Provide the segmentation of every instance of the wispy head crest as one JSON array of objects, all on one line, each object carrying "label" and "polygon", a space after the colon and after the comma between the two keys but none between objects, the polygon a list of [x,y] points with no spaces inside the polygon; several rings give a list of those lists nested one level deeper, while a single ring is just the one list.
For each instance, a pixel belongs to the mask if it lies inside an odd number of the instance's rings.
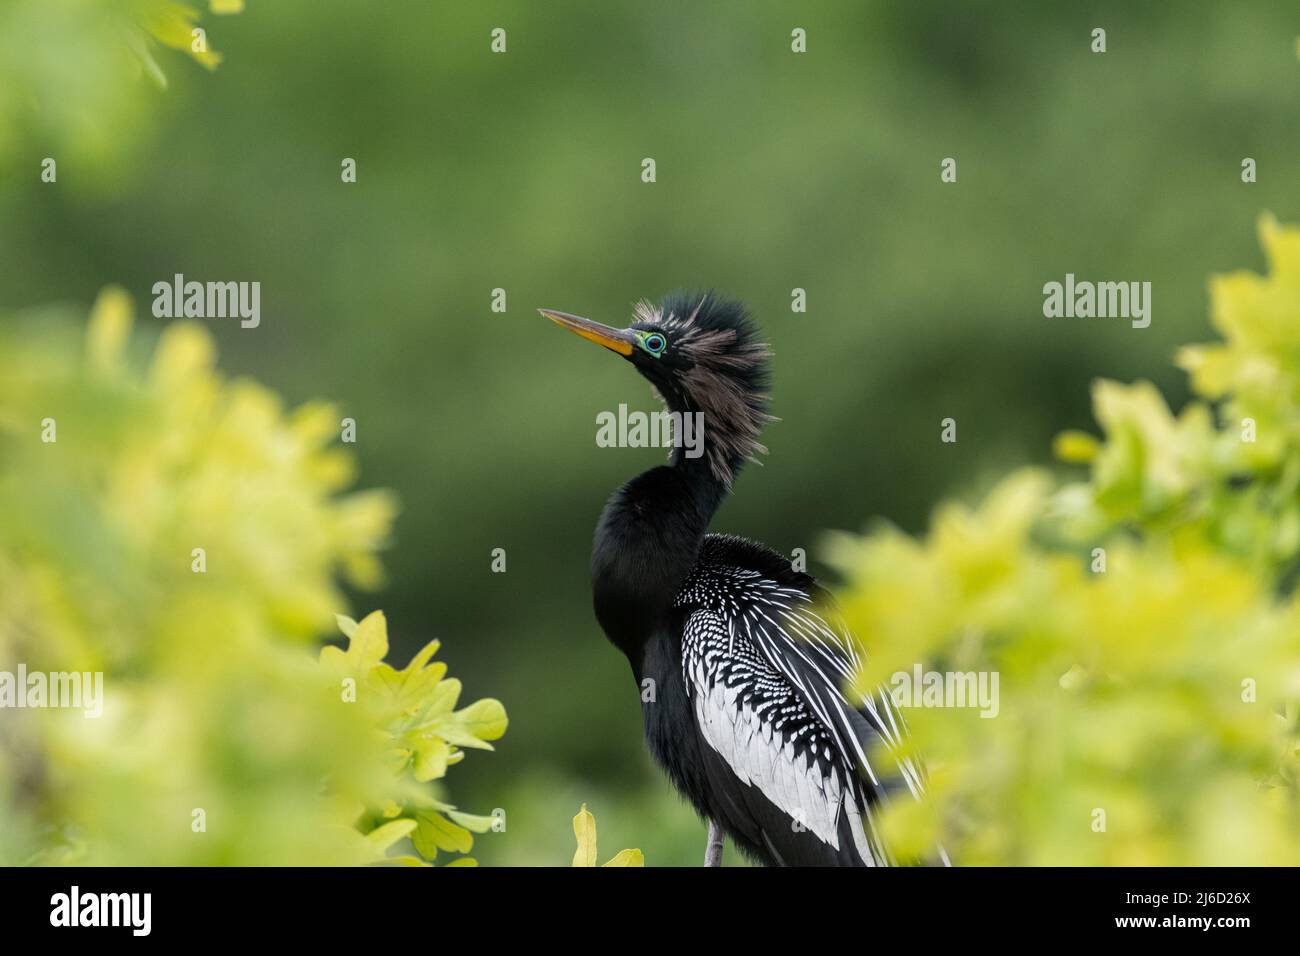
[{"label": "wispy head crest", "polygon": [[662,330],[685,362],[676,382],[681,395],[664,396],[668,405],[684,404],[680,411],[698,411],[704,414],[705,445],[711,472],[728,487],[742,463],[767,450],[757,439],[765,423],[774,419],[768,413],[771,350],[759,338],[759,332],[743,303],[708,292],[676,292],[665,297],[658,305],[643,300],[634,307],[634,324],[653,325]]}]

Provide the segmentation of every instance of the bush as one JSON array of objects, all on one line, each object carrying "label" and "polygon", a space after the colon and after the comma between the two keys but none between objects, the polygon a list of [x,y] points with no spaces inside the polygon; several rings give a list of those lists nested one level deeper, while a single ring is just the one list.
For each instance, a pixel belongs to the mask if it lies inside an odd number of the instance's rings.
[{"label": "bush", "polygon": [[335,577],[366,589],[382,581],[378,556],[396,510],[386,491],[344,492],[354,478],[353,456],[335,443],[341,421],[334,407],[316,402],[286,413],[274,392],[248,381],[227,381],[215,371],[213,342],[201,325],[178,321],[165,329],[145,373],[131,360],[131,307],[124,293],[108,289],[96,304],[84,342],[68,316],[45,311],[0,331],[0,513],[0,656],[3,668],[36,672],[103,672],[103,714],[96,719],[73,709],[7,709],[0,731],[0,860],[102,864],[326,864],[378,860],[404,836],[428,860],[439,850],[465,852],[490,821],[460,814],[437,797],[436,782],[468,747],[485,748],[506,729],[505,713],[495,700],[454,710],[461,687],[429,660],[437,645],[430,644],[401,672],[384,663],[388,639],[382,614],[356,624],[341,618],[349,649],[326,648],[319,664],[310,653],[345,602]]},{"label": "bush", "polygon": [[1059,457],[1091,468],[1086,481],[1057,485],[1042,471],[1021,471],[1007,478],[975,509],[951,503],[938,507],[928,535],[918,540],[886,527],[859,538],[839,536],[829,546],[833,561],[848,579],[842,600],[849,624],[872,655],[857,681],[861,689],[891,684],[893,674],[913,670],[998,673],[1001,703],[995,720],[970,709],[914,708],[908,712],[913,746],[929,763],[931,800],[924,805],[895,800],[884,822],[905,852],[921,853],[941,841],[957,864],[1296,864],[1300,859],[1296,702],[1300,695],[1300,616],[1293,590],[1300,544],[1300,228],[1283,228],[1266,215],[1259,228],[1271,269],[1266,277],[1238,271],[1211,283],[1212,319],[1225,341],[1183,349],[1178,358],[1199,397],[1175,416],[1151,384],[1097,383],[1093,404],[1103,437],[1066,432],[1055,444]]}]

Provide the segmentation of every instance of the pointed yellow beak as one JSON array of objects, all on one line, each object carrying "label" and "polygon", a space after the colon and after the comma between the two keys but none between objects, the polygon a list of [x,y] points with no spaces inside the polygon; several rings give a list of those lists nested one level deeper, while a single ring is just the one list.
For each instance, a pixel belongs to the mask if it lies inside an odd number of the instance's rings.
[{"label": "pointed yellow beak", "polygon": [[539,309],[540,314],[566,329],[586,339],[624,356],[631,356],[638,338],[629,330],[616,329],[591,320],[567,313],[546,309]]}]

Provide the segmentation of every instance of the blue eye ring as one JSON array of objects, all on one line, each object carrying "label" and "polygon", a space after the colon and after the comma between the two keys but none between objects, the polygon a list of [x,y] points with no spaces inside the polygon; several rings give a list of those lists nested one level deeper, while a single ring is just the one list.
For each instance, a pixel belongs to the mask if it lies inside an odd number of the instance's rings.
[{"label": "blue eye ring", "polygon": [[643,344],[646,350],[656,358],[665,350],[667,343],[665,337],[661,334],[656,332],[648,334],[643,340]]}]

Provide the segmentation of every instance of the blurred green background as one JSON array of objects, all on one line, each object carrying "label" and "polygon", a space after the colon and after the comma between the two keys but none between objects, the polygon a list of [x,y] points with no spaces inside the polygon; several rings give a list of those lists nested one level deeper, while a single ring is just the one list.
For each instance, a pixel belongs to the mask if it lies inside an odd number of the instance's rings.
[{"label": "blurred green background", "polygon": [[[1187,390],[1168,358],[1178,344],[1206,339],[1205,275],[1259,259],[1253,224],[1261,208],[1295,220],[1299,15],[1284,4],[1045,4],[727,3],[334,3],[253,0],[240,16],[202,19],[225,62],[212,74],[179,53],[159,53],[169,90],[127,75],[112,89],[73,0],[0,0],[0,70],[37,69],[48,110],[28,111],[14,86],[0,97],[0,312],[61,300],[85,304],[112,281],[135,295],[146,330],[152,283],[172,277],[262,282],[261,327],[213,320],[225,370],[257,377],[295,402],[324,395],[357,420],[363,486],[394,488],[402,502],[383,592],[356,597],[354,611],[384,607],[403,658],[432,636],[470,694],[504,700],[511,725],[494,756],[473,755],[455,774],[456,801],[482,812],[504,807],[509,829],[475,844],[483,863],[560,863],[573,853],[569,819],[584,800],[597,816],[603,856],[638,845],[650,864],[697,863],[705,830],[653,769],[641,743],[637,687],[591,616],[586,566],[591,533],[606,495],[625,478],[662,460],[659,450],[597,449],[594,416],[603,409],[656,407],[645,385],[625,365],[558,332],[534,312],[542,305],[621,324],[634,301],[684,286],[711,286],[749,302],[777,355],[769,458],[745,473],[715,526],[814,556],[824,528],[857,528],[877,516],[916,530],[942,495],[969,496],[1011,465],[1046,461],[1053,433],[1090,424],[1088,384],[1094,377],[1152,378],[1177,407]],[[1070,271],[1081,279],[1151,281],[1154,321],[1143,331],[1119,320],[1045,320],[1041,287]],[[939,443],[939,420],[957,418],[959,444]],[[44,156],[58,158],[58,186],[38,180]],[[507,29],[508,53],[489,53],[492,28]],[[940,184],[942,158],[957,159],[958,183]],[[340,183],[342,158],[357,159],[358,182]],[[791,313],[792,288],[807,289],[808,313]],[[792,28],[807,30],[808,53],[790,52]],[[1090,52],[1092,28],[1107,29],[1107,53]],[[1256,159],[1259,182],[1242,184],[1240,162]],[[491,550],[506,549],[508,573],[491,573]],[[640,182],[642,158],[656,159],[658,182]],[[508,292],[507,313],[489,310],[495,287]]]}]

